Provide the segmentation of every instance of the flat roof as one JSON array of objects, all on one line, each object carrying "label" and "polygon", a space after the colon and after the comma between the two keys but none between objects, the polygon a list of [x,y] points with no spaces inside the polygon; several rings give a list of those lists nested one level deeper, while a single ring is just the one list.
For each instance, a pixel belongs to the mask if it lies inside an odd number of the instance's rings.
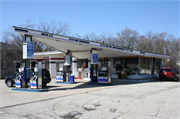
[{"label": "flat roof", "polygon": [[169,58],[171,57],[167,55],[150,53],[142,51],[135,50],[124,48],[117,46],[110,45],[97,42],[76,38],[68,36],[59,35],[51,33],[39,31],[31,29],[24,28],[13,26],[16,32],[17,32],[23,35],[28,35],[32,36],[32,40],[38,42],[53,48],[61,52],[66,53],[68,49],[69,50],[71,51],[73,56],[79,59],[90,58],[90,51],[93,47],[94,48],[98,50],[99,58],[104,57],[117,57],[136,56],[141,56],[159,58]]}]

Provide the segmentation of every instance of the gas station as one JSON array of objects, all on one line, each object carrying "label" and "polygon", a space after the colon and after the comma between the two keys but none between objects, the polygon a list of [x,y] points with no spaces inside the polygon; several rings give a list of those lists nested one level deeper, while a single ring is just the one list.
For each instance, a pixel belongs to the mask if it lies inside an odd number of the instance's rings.
[{"label": "gas station", "polygon": [[[87,78],[91,78],[91,83],[101,83],[110,84],[113,78],[120,79],[146,78],[157,76],[160,69],[163,65],[163,59],[168,59],[171,57],[166,55],[161,54],[157,54],[131,49],[124,48],[117,46],[110,45],[102,43],[90,41],[83,39],[76,38],[72,37],[59,35],[45,32],[38,31],[36,30],[23,28],[14,26],[14,30],[18,33],[24,35],[25,38],[23,48],[23,59],[30,59],[33,63],[34,57],[34,51],[31,49],[27,49],[33,47],[33,41],[39,42],[56,50],[60,52],[60,54],[65,54],[58,57],[52,58],[50,54],[48,58],[49,62],[48,66],[50,71],[51,77],[57,75],[56,80],[60,82],[73,82],[74,77],[79,77],[80,73],[78,71],[79,65],[84,62],[77,63],[79,60],[83,60],[87,66],[86,65]],[[42,72],[43,58],[41,59],[37,59],[36,71],[38,76],[37,80],[37,89],[42,89]],[[26,42],[27,36],[31,41]],[[81,72],[85,69],[80,68]],[[27,45],[31,43],[32,47]],[[26,87],[22,85],[22,89]],[[27,52],[29,52],[29,58]],[[56,62],[52,60],[57,60]],[[25,81],[23,80],[22,84]]]}]

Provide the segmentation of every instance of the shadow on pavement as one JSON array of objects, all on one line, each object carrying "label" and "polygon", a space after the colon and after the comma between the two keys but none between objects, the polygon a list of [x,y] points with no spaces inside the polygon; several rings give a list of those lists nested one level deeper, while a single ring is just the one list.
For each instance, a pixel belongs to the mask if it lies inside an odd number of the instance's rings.
[{"label": "shadow on pavement", "polygon": [[[143,83],[158,82],[163,82],[165,81],[161,81],[158,79],[152,78],[154,79],[148,79],[150,80],[145,79],[139,80],[130,80],[116,81],[112,81],[112,83],[110,84],[91,84],[91,81],[87,82],[80,82],[84,84],[82,84],[77,86],[72,87],[70,87],[74,85],[72,84],[71,83],[68,87],[64,87],[63,89],[63,85],[62,87],[60,83],[59,86],[55,86],[58,88],[51,88],[54,86],[47,86],[45,87],[49,89],[49,91],[55,91],[64,90],[77,89],[88,88],[103,87],[109,87],[121,85],[130,85]],[[77,83],[79,83],[78,81]]]}]

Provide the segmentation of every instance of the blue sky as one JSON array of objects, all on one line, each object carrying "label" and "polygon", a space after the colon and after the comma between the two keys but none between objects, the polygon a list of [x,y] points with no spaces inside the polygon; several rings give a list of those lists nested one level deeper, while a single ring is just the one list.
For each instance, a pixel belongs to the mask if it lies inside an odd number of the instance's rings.
[{"label": "blue sky", "polygon": [[140,35],[145,35],[148,31],[157,32],[166,32],[169,34],[173,34],[176,38],[180,37],[179,22],[180,21],[179,16],[179,5],[180,5],[179,1],[172,0],[170,1],[126,1],[120,1],[116,0],[112,1],[105,1],[101,0],[97,1],[74,1],[70,0],[66,1],[60,1],[54,0],[50,1],[45,1],[41,0],[37,1],[33,0],[34,1],[26,1],[18,0],[20,1],[1,0],[1,33],[9,27],[12,26],[18,26],[18,23],[24,23],[29,18],[36,23],[38,23],[41,17],[48,21],[55,19],[59,21],[65,22],[69,22],[71,27],[71,32],[70,36],[77,34],[84,36],[86,33],[95,32],[98,36],[104,32],[112,32],[114,35],[119,31],[127,27],[133,30],[137,30]]}]

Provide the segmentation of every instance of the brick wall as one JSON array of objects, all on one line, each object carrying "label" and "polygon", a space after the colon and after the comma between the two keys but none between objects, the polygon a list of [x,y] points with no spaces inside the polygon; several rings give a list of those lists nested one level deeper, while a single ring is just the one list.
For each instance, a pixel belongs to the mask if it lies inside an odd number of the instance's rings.
[{"label": "brick wall", "polygon": [[[15,73],[16,70],[15,69],[14,61],[20,61],[24,60],[22,58],[22,50],[5,49],[1,49],[1,80],[3,77],[4,79],[6,75],[11,75],[9,74]],[[5,67],[3,67],[3,63],[5,62]]]}]

